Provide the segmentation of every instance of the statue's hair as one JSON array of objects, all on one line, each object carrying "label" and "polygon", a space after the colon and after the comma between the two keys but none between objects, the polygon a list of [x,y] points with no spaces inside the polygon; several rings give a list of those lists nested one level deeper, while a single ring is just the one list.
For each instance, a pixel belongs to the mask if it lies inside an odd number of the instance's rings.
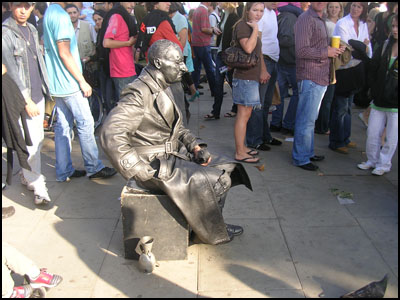
[{"label": "statue's hair", "polygon": [[148,60],[151,65],[155,65],[154,64],[155,59],[159,58],[163,58],[168,52],[167,48],[173,47],[177,49],[181,52],[181,50],[179,46],[175,43],[171,41],[164,39],[160,40],[159,40],[152,44],[148,51]]}]

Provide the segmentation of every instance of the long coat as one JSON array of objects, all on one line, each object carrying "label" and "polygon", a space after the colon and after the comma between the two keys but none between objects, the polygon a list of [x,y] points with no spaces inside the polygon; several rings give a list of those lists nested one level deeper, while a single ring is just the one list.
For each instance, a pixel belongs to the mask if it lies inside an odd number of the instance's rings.
[{"label": "long coat", "polygon": [[[192,229],[203,242],[211,244],[217,244],[229,240],[222,214],[218,201],[220,200],[216,192],[216,187],[221,181],[222,174],[230,174],[230,183],[225,185],[226,191],[232,186],[244,184],[251,190],[251,184],[248,176],[242,165],[221,156],[212,155],[212,160],[209,166],[205,167],[193,162],[193,149],[200,143],[193,134],[182,125],[182,115],[174,100],[171,92],[161,72],[149,64],[142,72],[139,78],[125,88],[117,105],[110,113],[104,123],[100,137],[101,146],[113,165],[125,179],[129,180],[133,178],[138,185],[153,190],[161,190],[171,198],[184,215]],[[136,176],[141,161],[149,164],[159,159],[159,170],[158,175],[146,181],[140,181]],[[139,151],[157,145],[162,145],[172,141],[174,145],[174,154],[158,153],[147,154]]]}]

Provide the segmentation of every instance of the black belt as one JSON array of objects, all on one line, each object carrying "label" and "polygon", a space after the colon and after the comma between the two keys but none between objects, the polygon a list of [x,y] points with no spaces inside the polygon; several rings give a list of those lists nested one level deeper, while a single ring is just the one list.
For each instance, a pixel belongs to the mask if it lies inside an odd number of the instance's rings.
[{"label": "black belt", "polygon": [[273,61],[274,63],[274,60],[270,57],[267,55],[263,55],[263,57],[269,61]]}]

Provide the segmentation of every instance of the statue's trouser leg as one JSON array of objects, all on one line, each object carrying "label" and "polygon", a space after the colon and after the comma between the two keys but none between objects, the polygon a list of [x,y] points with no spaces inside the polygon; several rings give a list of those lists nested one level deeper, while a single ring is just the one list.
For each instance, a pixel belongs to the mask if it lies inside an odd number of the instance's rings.
[{"label": "statue's trouser leg", "polygon": [[231,186],[231,180],[230,175],[227,174],[227,172],[224,172],[219,178],[218,180],[214,186],[214,190],[216,194],[216,196],[218,200],[218,205],[220,208],[221,212],[221,214],[223,209],[227,195],[228,192]]}]

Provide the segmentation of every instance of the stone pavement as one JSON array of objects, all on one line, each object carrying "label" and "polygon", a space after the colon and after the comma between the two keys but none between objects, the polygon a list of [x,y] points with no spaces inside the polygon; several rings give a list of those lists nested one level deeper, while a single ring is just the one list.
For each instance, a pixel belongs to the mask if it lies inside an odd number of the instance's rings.
[{"label": "stone pavement", "polygon": [[[356,164],[365,160],[365,147],[366,131],[357,115],[362,110],[354,108],[352,138],[359,145],[347,155],[339,154],[327,149],[328,135],[315,135],[315,153],[327,157],[324,161],[317,163],[320,167],[319,172],[309,172],[293,166],[291,162],[292,143],[279,134],[272,134],[283,141],[283,146],[272,146],[272,151],[260,153],[264,172],[250,164],[245,164],[253,185],[253,193],[242,186],[232,188],[228,196],[224,211],[225,222],[244,226],[244,234],[228,244],[217,246],[198,244],[189,246],[187,261],[161,261],[152,275],[139,273],[137,261],[123,259],[122,229],[119,198],[125,181],[119,174],[110,179],[93,181],[86,178],[73,179],[70,183],[59,183],[55,181],[54,133],[46,133],[42,154],[42,167],[52,201],[50,208],[42,209],[33,205],[33,194],[20,184],[18,174],[19,166],[15,155],[13,184],[3,190],[2,207],[12,205],[17,209],[15,215],[2,221],[2,240],[10,243],[35,261],[38,265],[63,276],[63,283],[48,292],[48,297],[262,297],[337,297],[380,279],[387,273],[390,277],[386,297],[398,297],[398,160],[396,151],[391,172],[380,177],[371,176],[370,172],[357,169]],[[207,89],[202,90],[206,93],[191,104],[190,130],[209,143],[210,150],[234,155],[233,127],[235,119],[222,117],[231,107],[231,93],[228,86],[220,120],[203,120],[203,116],[210,112],[213,102]],[[333,194],[331,188],[353,193],[354,204],[342,205]],[[84,168],[77,137],[73,143],[73,160],[75,168]],[[2,181],[5,182],[6,160],[4,144],[2,150]],[[101,152],[102,161],[109,166],[106,156]]]}]

